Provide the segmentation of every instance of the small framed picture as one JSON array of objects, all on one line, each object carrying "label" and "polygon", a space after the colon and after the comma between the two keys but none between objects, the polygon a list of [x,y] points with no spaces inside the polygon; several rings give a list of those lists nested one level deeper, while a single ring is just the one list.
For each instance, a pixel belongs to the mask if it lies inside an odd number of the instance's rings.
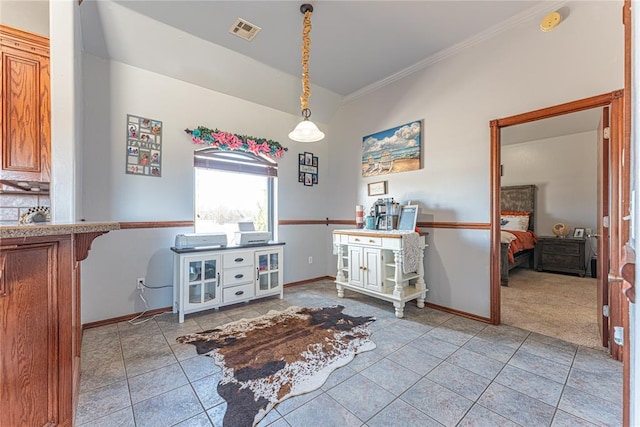
[{"label": "small framed picture", "polygon": [[306,186],[311,186],[313,185],[313,181],[312,174],[310,173],[305,173],[304,184]]},{"label": "small framed picture", "polygon": [[417,205],[406,205],[401,207],[401,208],[398,220],[398,230],[409,231],[415,231],[417,220],[418,208],[420,207]]},{"label": "small framed picture", "polygon": [[305,154],[303,153],[299,153],[299,165],[304,165],[305,163]]},{"label": "small framed picture", "polygon": [[368,195],[370,196],[374,196],[383,195],[387,194],[387,181],[380,181],[378,182],[369,183],[368,186]]},{"label": "small framed picture", "polygon": [[313,153],[307,152],[304,153],[305,157],[305,163],[303,164],[311,166],[313,165]]},{"label": "small framed picture", "polygon": [[574,230],[573,237],[576,238],[583,238],[585,233],[585,229],[583,228],[575,228]]}]

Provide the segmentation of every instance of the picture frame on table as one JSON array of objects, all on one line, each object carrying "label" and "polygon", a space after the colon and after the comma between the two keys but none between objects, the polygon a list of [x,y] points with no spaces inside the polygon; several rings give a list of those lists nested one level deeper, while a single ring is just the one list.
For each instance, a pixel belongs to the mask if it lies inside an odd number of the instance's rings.
[{"label": "picture frame on table", "polygon": [[573,237],[576,238],[584,238],[585,232],[585,228],[575,228],[573,233]]},{"label": "picture frame on table", "polygon": [[415,231],[417,222],[417,217],[419,206],[417,205],[406,205],[401,207],[398,220],[398,225],[397,229],[403,231]]},{"label": "picture frame on table", "polygon": [[379,181],[377,182],[373,182],[368,184],[368,195],[370,196],[374,196],[383,195],[387,194],[387,181]]}]

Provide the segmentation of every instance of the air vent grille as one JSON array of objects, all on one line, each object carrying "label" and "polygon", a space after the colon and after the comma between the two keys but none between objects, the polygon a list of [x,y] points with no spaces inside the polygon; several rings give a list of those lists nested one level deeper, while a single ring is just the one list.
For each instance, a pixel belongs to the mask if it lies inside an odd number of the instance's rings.
[{"label": "air vent grille", "polygon": [[261,28],[239,17],[234,23],[230,29],[229,32],[238,36],[248,41],[252,41],[253,39],[261,29]]}]

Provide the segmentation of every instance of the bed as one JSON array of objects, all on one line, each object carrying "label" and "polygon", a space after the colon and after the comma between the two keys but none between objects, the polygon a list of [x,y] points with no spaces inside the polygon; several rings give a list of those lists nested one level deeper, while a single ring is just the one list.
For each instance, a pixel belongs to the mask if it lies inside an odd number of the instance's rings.
[{"label": "bed", "polygon": [[519,186],[506,186],[501,188],[501,212],[506,214],[520,212],[529,212],[528,226],[525,226],[526,230],[522,230],[518,232],[514,232],[507,230],[502,230],[505,226],[505,214],[501,215],[501,253],[500,260],[501,286],[508,286],[509,276],[509,271],[520,266],[529,268],[533,268],[534,256],[534,250],[536,238],[534,231],[535,227],[535,207],[536,185],[521,185]]}]

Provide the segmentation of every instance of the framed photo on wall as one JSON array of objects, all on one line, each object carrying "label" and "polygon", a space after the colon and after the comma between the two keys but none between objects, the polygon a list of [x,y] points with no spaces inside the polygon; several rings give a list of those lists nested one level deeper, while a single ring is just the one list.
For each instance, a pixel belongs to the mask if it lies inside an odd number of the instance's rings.
[{"label": "framed photo on wall", "polygon": [[362,160],[361,169],[363,177],[377,176],[421,169],[422,158],[421,150],[422,140],[422,121],[418,120],[362,137]]},{"label": "framed photo on wall", "polygon": [[378,182],[373,182],[368,184],[368,195],[370,196],[374,196],[383,195],[387,194],[387,181],[380,181]]}]

